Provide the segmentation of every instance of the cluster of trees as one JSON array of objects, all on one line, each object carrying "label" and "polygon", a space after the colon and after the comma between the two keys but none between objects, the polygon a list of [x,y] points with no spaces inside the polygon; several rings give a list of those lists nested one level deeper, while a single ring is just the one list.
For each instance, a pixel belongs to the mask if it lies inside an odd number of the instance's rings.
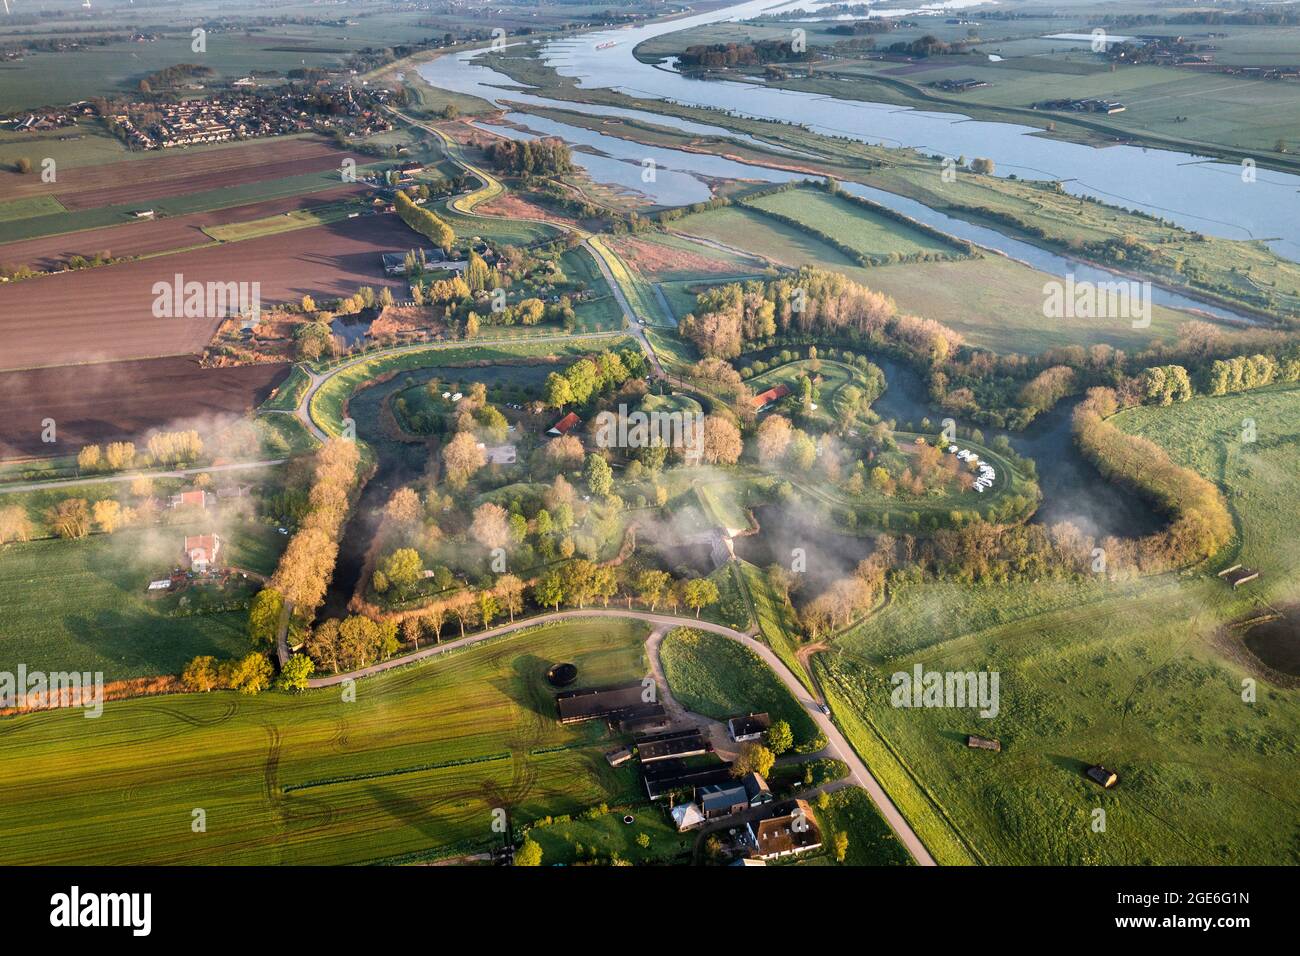
[{"label": "cluster of trees", "polygon": [[216,689],[232,689],[244,694],[255,695],[273,686],[281,690],[299,692],[307,688],[307,682],[315,670],[315,662],[303,655],[295,655],[288,660],[277,677],[271,664],[263,653],[255,651],[242,657],[218,662],[215,657],[206,655],[196,656],[184,668],[181,679],[185,687],[192,692],[206,692]]},{"label": "cluster of trees", "polygon": [[537,606],[558,609],[564,603],[580,608],[600,598],[606,605],[622,593],[630,605],[633,598],[639,599],[653,610],[661,603],[674,612],[683,605],[693,610],[698,618],[702,610],[720,601],[720,593],[715,583],[708,578],[698,577],[675,580],[666,572],[653,569],[639,571],[634,577],[613,564],[599,565],[585,559],[574,559],[544,575],[530,589]]},{"label": "cluster of trees", "polygon": [[1208,394],[1216,396],[1266,386],[1276,381],[1289,382],[1300,381],[1300,355],[1293,352],[1279,360],[1271,356],[1258,354],[1213,361],[1205,375],[1205,388]]},{"label": "cluster of trees", "polygon": [[799,619],[809,637],[815,641],[823,633],[840,630],[869,611],[875,604],[884,588],[888,563],[883,555],[877,553],[859,562],[853,574],[834,582],[824,591],[799,609]]},{"label": "cluster of trees", "polygon": [[404,192],[396,192],[395,197],[395,207],[399,216],[411,229],[427,238],[436,245],[446,251],[450,250],[456,239],[454,230],[443,220],[430,210],[417,204]]},{"label": "cluster of trees", "polygon": [[943,364],[961,343],[959,334],[937,322],[899,313],[893,300],[837,273],[806,266],[793,275],[770,281],[753,280],[710,290],[698,298],[696,309],[679,324],[679,333],[696,345],[705,356],[728,359],[740,354],[746,342],[768,338],[767,306],[778,333],[814,333],[848,337],[929,367]]},{"label": "cluster of trees", "polygon": [[1187,402],[1193,395],[1193,386],[1187,371],[1184,367],[1176,365],[1151,366],[1141,373],[1138,384],[1142,400],[1145,404],[1155,404],[1168,407],[1175,402]]},{"label": "cluster of trees", "polygon": [[1115,390],[1095,386],[1074,410],[1073,430],[1080,449],[1108,479],[1131,487],[1173,518],[1167,529],[1137,540],[1134,558],[1142,571],[1160,571],[1189,564],[1212,555],[1230,539],[1234,532],[1232,520],[1222,495],[1214,485],[1190,469],[1176,465],[1161,447],[1143,437],[1127,434],[1106,420],[1120,408]]},{"label": "cluster of trees", "polygon": [[330,618],[323,621],[314,628],[303,646],[312,660],[334,673],[358,669],[392,656],[400,647],[397,621],[387,620],[376,621],[364,616],[351,615],[341,620]]},{"label": "cluster of trees", "polygon": [[683,67],[695,67],[711,69],[759,65],[782,62],[805,62],[814,58],[814,54],[805,49],[795,50],[792,40],[778,39],[768,39],[750,43],[738,43],[698,44],[687,47],[678,57],[678,64]]},{"label": "cluster of trees", "polygon": [[530,141],[501,139],[493,142],[487,148],[488,156],[497,168],[509,173],[524,176],[552,176],[565,174],[574,170],[569,147],[562,139],[549,137]]},{"label": "cluster of trees", "polygon": [[171,432],[157,432],[151,435],[147,442],[147,448],[155,463],[171,466],[180,466],[193,463],[202,456],[204,447],[202,438],[195,429]]},{"label": "cluster of trees", "polygon": [[547,407],[559,410],[571,405],[583,406],[592,400],[621,386],[630,379],[644,378],[648,370],[643,354],[638,349],[629,348],[618,351],[604,350],[591,357],[579,359],[562,372],[553,372],[548,375],[543,388],[543,401]]},{"label": "cluster of trees", "polygon": [[135,464],[136,452],[134,442],[111,442],[102,448],[98,444],[84,446],[77,454],[78,469],[82,473],[101,471],[120,471],[131,467]]},{"label": "cluster of trees", "polygon": [[333,438],[316,452],[307,509],[298,529],[289,542],[270,583],[293,607],[295,615],[309,621],[322,602],[337,559],[339,536],[349,508],[350,499],[359,479],[360,454],[355,442]]},{"label": "cluster of trees", "polygon": [[1060,400],[1075,391],[1076,373],[1072,368],[1062,365],[1056,365],[1045,369],[1022,387],[1018,396],[1021,405],[1032,410],[1036,413],[1049,410]]}]

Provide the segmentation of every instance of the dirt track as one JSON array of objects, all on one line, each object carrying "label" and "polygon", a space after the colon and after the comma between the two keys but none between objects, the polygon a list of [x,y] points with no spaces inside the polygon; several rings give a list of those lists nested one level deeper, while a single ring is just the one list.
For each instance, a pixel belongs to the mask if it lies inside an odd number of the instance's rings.
[{"label": "dirt track", "polygon": [[324,299],[352,293],[361,285],[399,287],[384,278],[379,252],[405,250],[417,244],[417,236],[394,215],[378,215],[166,256],[0,285],[0,370],[201,353],[217,327],[220,318],[155,318],[153,284],[172,281],[177,272],[188,282],[260,282],[262,306],[311,294]]},{"label": "dirt track", "polygon": [[[288,365],[261,365],[214,369],[201,369],[195,356],[0,373],[0,407],[6,411],[0,418],[0,458],[71,454],[87,443],[137,437],[147,429],[201,416],[241,413],[263,401],[288,372]],[[56,422],[57,444],[41,442],[44,418]]]},{"label": "dirt track", "polygon": [[202,231],[203,227],[248,221],[331,203],[360,189],[355,185],[340,186],[320,192],[169,218],[137,222],[49,237],[0,244],[0,263],[10,267],[25,265],[42,271],[56,268],[74,254],[89,257],[106,251],[115,257],[141,256],[215,243]]}]

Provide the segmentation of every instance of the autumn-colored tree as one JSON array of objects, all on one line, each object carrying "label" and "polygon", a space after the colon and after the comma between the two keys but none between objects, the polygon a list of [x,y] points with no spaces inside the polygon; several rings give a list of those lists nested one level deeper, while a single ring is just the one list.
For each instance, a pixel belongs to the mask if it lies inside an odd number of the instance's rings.
[{"label": "autumn-colored tree", "polygon": [[758,427],[756,435],[757,450],[760,461],[765,464],[780,462],[785,456],[792,437],[792,427],[788,419],[778,414],[769,414]]},{"label": "autumn-colored tree", "polygon": [[88,536],[91,526],[91,518],[87,500],[78,498],[70,498],[59,502],[47,511],[47,523],[58,537],[69,539],[79,539]]},{"label": "autumn-colored tree", "polygon": [[682,592],[683,601],[696,612],[695,617],[699,618],[701,610],[716,603],[720,598],[719,590],[714,582],[707,578],[695,578],[685,582]]},{"label": "autumn-colored tree", "polygon": [[283,595],[273,587],[266,587],[259,591],[250,602],[247,629],[248,636],[253,647],[260,650],[268,649],[274,646],[278,634],[285,605]]},{"label": "autumn-colored tree", "polygon": [[86,445],[78,452],[77,461],[78,469],[82,472],[89,472],[98,469],[101,463],[102,453],[99,445]]},{"label": "autumn-colored tree", "polygon": [[13,541],[25,542],[30,539],[32,532],[32,525],[25,508],[19,505],[10,505],[0,509],[0,545]]},{"label": "autumn-colored tree", "polygon": [[395,551],[384,560],[381,566],[381,570],[391,586],[397,591],[399,599],[405,599],[423,577],[423,564],[418,552],[411,548],[402,548]]},{"label": "autumn-colored tree", "polygon": [[470,530],[470,535],[476,542],[489,551],[499,548],[505,548],[511,541],[508,519],[509,515],[505,508],[491,502],[485,502],[474,509]]},{"label": "autumn-colored tree", "polygon": [[513,574],[503,574],[498,578],[494,589],[503,610],[507,612],[512,623],[515,619],[515,615],[523,610],[523,598],[524,584],[522,580]]},{"label": "autumn-colored tree", "polygon": [[94,522],[103,533],[110,534],[120,527],[124,519],[124,514],[120,502],[114,499],[102,499],[93,503],[92,512]]},{"label": "autumn-colored tree", "polygon": [[182,682],[188,690],[196,692],[207,692],[218,686],[219,678],[217,663],[214,656],[196,656],[185,667],[181,676]]},{"label": "autumn-colored tree", "polygon": [[743,444],[739,430],[731,420],[718,415],[710,415],[704,418],[702,456],[704,463],[716,465],[728,465],[735,464],[743,450]]},{"label": "autumn-colored tree", "polygon": [[643,603],[648,604],[653,612],[664,595],[671,582],[671,577],[667,572],[651,569],[642,571],[637,577],[635,586],[639,598]]},{"label": "autumn-colored tree", "polygon": [[315,664],[308,656],[301,654],[291,656],[285,663],[274,685],[279,689],[294,693],[299,693],[307,689],[309,680],[315,669]]},{"label": "autumn-colored tree", "polygon": [[261,652],[252,652],[235,662],[229,674],[228,683],[231,688],[243,694],[254,695],[270,687],[274,674],[273,666]]},{"label": "autumn-colored tree", "polygon": [[452,488],[463,489],[471,476],[486,464],[485,453],[472,433],[467,431],[461,431],[443,448],[442,452],[446,473],[446,481]]},{"label": "autumn-colored tree", "polygon": [[767,747],[756,742],[750,742],[742,746],[731,768],[732,775],[737,778],[742,777],[751,772],[757,773],[761,776],[766,777],[775,763],[775,754]]}]

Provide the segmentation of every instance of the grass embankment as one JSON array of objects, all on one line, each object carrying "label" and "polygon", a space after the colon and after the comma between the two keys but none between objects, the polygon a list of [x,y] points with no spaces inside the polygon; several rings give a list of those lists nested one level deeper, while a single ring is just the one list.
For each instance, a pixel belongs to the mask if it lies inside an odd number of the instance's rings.
[{"label": "grass embankment", "polygon": [[[1048,582],[1007,585],[942,582],[901,586],[887,606],[835,642],[836,651],[817,658],[817,670],[842,727],[940,863],[972,858],[996,864],[1229,864],[1297,862],[1296,848],[1278,840],[1278,821],[1294,819],[1297,807],[1291,782],[1300,771],[1300,752],[1292,731],[1300,717],[1300,693],[1259,681],[1257,702],[1242,701],[1242,679],[1259,675],[1240,652],[1238,635],[1222,636],[1222,625],[1297,596],[1295,569],[1300,565],[1291,477],[1300,469],[1300,389],[1274,387],[1257,392],[1126,411],[1109,421],[1161,444],[1175,462],[1194,468],[1226,490],[1240,536],[1207,569],[1123,582]],[[999,672],[1001,712],[984,720],[972,710],[891,708],[889,675],[920,664],[929,670]],[[1239,560],[1264,570],[1262,579],[1235,591],[1212,573],[1216,567]],[[1103,792],[1082,777],[1082,768],[1099,761],[1120,774],[1119,787]],[[998,737],[1004,745],[999,755],[964,747],[966,733]],[[1250,416],[1260,424],[1257,442],[1241,442],[1242,420]],[[1106,832],[1091,830],[1092,810],[1107,810]]]},{"label": "grass embankment", "polygon": [[[581,687],[638,679],[646,673],[643,644],[648,629],[635,622],[603,620],[542,627],[359,682],[355,702],[345,702],[336,687],[295,696],[271,692],[252,698],[226,692],[108,703],[101,718],[87,721],[78,710],[31,715],[2,722],[0,765],[10,783],[0,801],[0,829],[27,839],[0,841],[0,864],[337,864],[412,860],[487,848],[503,839],[492,830],[494,809],[505,808],[516,827],[548,815],[574,813],[603,801],[613,805],[642,802],[633,767],[610,768],[601,754],[612,745],[601,722],[560,726],[544,670],[558,660],[576,663]],[[191,832],[194,808],[206,811],[206,833]]]}]

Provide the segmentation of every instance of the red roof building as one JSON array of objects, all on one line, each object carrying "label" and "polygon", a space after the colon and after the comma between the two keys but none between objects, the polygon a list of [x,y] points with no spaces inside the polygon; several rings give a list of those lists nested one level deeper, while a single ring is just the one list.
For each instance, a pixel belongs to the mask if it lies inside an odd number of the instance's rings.
[{"label": "red roof building", "polygon": [[580,418],[575,413],[571,412],[567,414],[548,431],[548,434],[560,436],[566,435],[575,427],[581,423]]},{"label": "red roof building", "polygon": [[216,564],[221,542],[218,535],[209,535],[186,536],[184,542],[184,552],[192,570],[199,573],[206,573]]},{"label": "red roof building", "polygon": [[753,407],[757,410],[790,394],[790,389],[787,384],[782,383],[759,394],[754,396],[752,400]]}]

